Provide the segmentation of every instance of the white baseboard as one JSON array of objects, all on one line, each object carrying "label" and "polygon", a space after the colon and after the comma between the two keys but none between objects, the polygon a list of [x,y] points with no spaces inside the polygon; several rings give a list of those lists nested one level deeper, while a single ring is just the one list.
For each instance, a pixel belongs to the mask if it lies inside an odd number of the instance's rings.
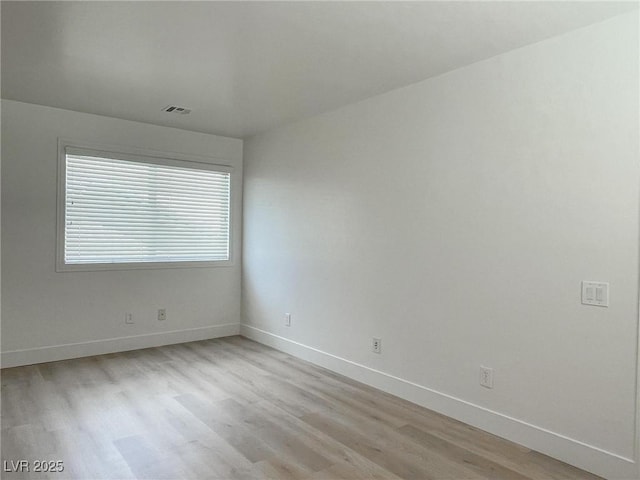
[{"label": "white baseboard", "polygon": [[182,343],[234,335],[238,335],[240,331],[240,324],[235,323],[203,327],[114,338],[84,342],[2,352],[0,366],[4,368],[34,364],[97,355]]},{"label": "white baseboard", "polygon": [[551,431],[485,408],[455,397],[351,361],[285,338],[249,325],[243,324],[241,328],[241,335],[379,389],[519,444],[585,470],[612,480],[632,480],[638,478],[638,464],[633,460]]}]

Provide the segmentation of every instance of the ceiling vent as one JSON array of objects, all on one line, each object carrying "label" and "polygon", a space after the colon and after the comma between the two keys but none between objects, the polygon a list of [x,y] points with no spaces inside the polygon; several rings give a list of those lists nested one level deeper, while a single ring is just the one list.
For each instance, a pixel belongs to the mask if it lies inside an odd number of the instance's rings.
[{"label": "ceiling vent", "polygon": [[179,106],[173,105],[169,105],[165,107],[161,110],[163,111],[171,113],[183,114],[183,115],[191,113],[191,109]]}]

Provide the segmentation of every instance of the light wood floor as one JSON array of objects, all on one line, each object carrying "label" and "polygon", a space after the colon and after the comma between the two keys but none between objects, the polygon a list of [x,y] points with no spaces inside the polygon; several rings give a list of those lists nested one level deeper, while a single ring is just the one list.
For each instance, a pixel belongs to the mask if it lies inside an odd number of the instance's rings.
[{"label": "light wood floor", "polygon": [[227,338],[2,370],[2,461],[60,460],[65,463],[63,473],[3,473],[2,478],[149,479],[292,479],[299,478],[322,479],[596,479],[592,475],[532,451],[243,338]]}]

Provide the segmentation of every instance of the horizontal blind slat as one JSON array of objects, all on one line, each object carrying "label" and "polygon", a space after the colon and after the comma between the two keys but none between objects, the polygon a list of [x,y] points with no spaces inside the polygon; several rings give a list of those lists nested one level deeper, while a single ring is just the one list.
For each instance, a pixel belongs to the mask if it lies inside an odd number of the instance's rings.
[{"label": "horizontal blind slat", "polygon": [[205,176],[214,179],[229,176],[229,172],[218,171],[213,167],[208,165],[192,163],[190,167],[183,167],[150,163],[111,159],[96,157],[75,157],[71,155],[67,155],[67,164],[73,166],[75,170],[97,170],[119,172],[130,172],[134,173],[154,171],[156,176],[161,175],[182,176],[180,177],[189,178]]},{"label": "horizontal blind slat", "polygon": [[196,201],[196,199],[188,199],[181,197],[176,198],[162,197],[144,197],[139,198],[131,197],[124,197],[120,195],[82,194],[71,193],[67,195],[67,200],[72,206],[79,205],[101,205],[105,204],[126,207],[135,207],[156,206],[157,204],[164,205],[168,208],[172,208],[178,211],[182,208],[190,210],[204,211],[217,208],[226,208],[228,201],[225,199],[214,200],[210,199],[207,205],[203,205],[201,201]]},{"label": "horizontal blind slat", "polygon": [[105,181],[96,181],[86,176],[78,178],[69,177],[68,181],[73,182],[74,186],[79,189],[100,191],[100,189],[107,191],[110,189],[120,189],[121,192],[141,193],[148,192],[152,186],[157,194],[167,194],[191,196],[197,197],[200,196],[205,196],[210,193],[221,192],[226,190],[225,186],[208,188],[204,187],[201,188],[188,185],[166,182],[156,182],[155,185],[150,185],[139,182],[129,181],[131,182],[122,181],[118,183]]}]

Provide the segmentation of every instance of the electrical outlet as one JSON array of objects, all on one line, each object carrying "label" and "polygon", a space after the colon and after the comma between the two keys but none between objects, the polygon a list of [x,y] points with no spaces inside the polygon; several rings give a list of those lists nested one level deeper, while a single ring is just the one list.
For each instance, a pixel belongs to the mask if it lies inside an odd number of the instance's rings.
[{"label": "electrical outlet", "polygon": [[162,321],[166,320],[166,309],[162,308],[163,309],[159,309],[157,315],[157,319],[158,321]]},{"label": "electrical outlet", "polygon": [[604,282],[582,281],[582,291],[581,302],[585,305],[591,305],[603,307],[609,307],[609,283]]},{"label": "electrical outlet", "polygon": [[134,324],[133,316],[132,313],[125,313],[125,324]]},{"label": "electrical outlet", "polygon": [[482,366],[480,368],[480,385],[486,388],[491,389],[493,388],[493,370],[494,369]]},{"label": "electrical outlet", "polygon": [[381,352],[381,339],[379,338],[373,338],[372,341],[372,351],[375,353],[380,354]]},{"label": "electrical outlet", "polygon": [[290,327],[291,325],[291,314],[289,313],[285,313],[285,326]]}]

